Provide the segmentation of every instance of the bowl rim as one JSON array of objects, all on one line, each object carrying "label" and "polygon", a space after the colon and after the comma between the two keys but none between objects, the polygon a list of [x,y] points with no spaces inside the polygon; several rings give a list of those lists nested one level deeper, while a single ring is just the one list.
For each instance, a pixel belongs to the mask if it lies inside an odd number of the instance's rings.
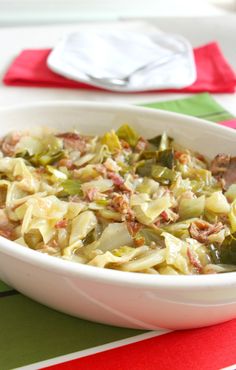
[{"label": "bowl rim", "polygon": [[[100,268],[66,260],[56,257],[40,253],[20,245],[1,236],[0,237],[0,254],[3,253],[14,258],[30,264],[39,268],[60,274],[66,277],[81,277],[79,278],[115,285],[125,285],[137,288],[141,287],[152,288],[187,290],[190,288],[195,290],[213,288],[236,286],[236,272],[231,272],[223,274],[191,275],[152,275],[141,273],[128,272],[109,269]],[[0,107],[0,112],[14,112],[28,110],[39,108],[89,108],[95,110],[103,110],[117,112],[124,110],[131,112],[138,112],[143,113],[148,116],[170,117],[178,121],[185,121],[214,131],[220,133],[224,133],[228,136],[236,136],[236,131],[230,128],[216,124],[212,122],[181,114],[162,110],[139,106],[135,106],[128,104],[106,103],[86,101],[65,100],[63,101],[59,100],[53,101],[42,101],[25,104],[20,104],[4,107]]]},{"label": "bowl rim", "polygon": [[139,105],[133,105],[129,103],[106,102],[94,101],[82,100],[84,101],[68,100],[51,100],[45,101],[41,101],[26,103],[21,103],[8,106],[0,106],[0,113],[29,110],[32,110],[36,108],[89,108],[93,110],[103,111],[104,110],[114,112],[124,110],[131,112],[138,112],[143,113],[151,117],[157,115],[164,118],[167,117],[171,117],[178,121],[185,122],[191,122],[191,124],[196,125],[213,130],[219,133],[226,133],[228,137],[232,135],[236,137],[236,130],[229,127],[218,124],[217,123],[200,118],[170,111],[160,110],[162,109],[155,108]]},{"label": "bowl rim", "polygon": [[107,102],[82,100],[84,101],[70,100],[49,100],[45,101],[41,100],[41,101],[25,103],[14,104],[9,106],[0,106],[0,114],[7,112],[22,111],[30,109],[41,108],[89,108],[93,110],[97,110],[101,111],[104,110],[108,111],[119,112],[122,110],[126,110],[130,112],[137,112],[144,113],[149,116],[153,116],[158,115],[161,117],[170,117],[175,118],[178,122],[179,120],[183,121],[190,122],[195,125],[199,125],[203,127],[207,127],[216,131],[223,133],[227,133],[236,137],[236,130],[204,119],[180,113],[169,111],[162,110],[157,108],[148,107],[144,105],[143,106],[138,103],[135,105],[128,103]]}]

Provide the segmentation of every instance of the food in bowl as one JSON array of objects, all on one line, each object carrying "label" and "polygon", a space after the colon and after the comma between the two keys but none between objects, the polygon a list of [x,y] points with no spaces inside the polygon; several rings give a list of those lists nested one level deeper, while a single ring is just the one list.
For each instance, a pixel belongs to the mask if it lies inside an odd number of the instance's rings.
[{"label": "food in bowl", "polygon": [[236,194],[236,177],[234,173],[235,158],[225,155],[218,155],[211,163],[202,155],[179,145],[165,133],[149,139],[144,138],[129,125],[125,124],[118,129],[107,132],[100,136],[85,135],[74,131],[58,133],[43,129],[41,133],[19,132],[11,133],[1,140],[0,176],[1,212],[0,234],[26,247],[54,256],[84,264],[105,268],[150,274],[185,275],[229,272],[235,270]]}]

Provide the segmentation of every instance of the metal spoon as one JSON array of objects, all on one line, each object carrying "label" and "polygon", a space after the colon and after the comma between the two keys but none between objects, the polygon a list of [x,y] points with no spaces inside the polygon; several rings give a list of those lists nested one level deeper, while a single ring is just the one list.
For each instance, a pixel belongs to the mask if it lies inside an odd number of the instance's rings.
[{"label": "metal spoon", "polygon": [[176,53],[170,56],[166,56],[150,62],[139,67],[127,75],[123,77],[119,77],[115,78],[111,77],[112,78],[106,77],[100,77],[86,73],[87,76],[90,80],[103,85],[107,85],[120,87],[124,87],[128,85],[132,76],[136,74],[137,72],[146,71],[144,70],[149,71],[149,70],[160,66],[167,63],[169,61],[174,57],[172,56],[180,55]]}]

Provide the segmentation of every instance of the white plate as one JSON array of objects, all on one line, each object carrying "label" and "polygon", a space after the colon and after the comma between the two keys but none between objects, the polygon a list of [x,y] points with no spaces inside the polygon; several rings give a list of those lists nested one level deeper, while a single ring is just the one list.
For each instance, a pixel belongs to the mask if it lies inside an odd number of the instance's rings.
[{"label": "white plate", "polygon": [[[49,256],[24,247],[0,236],[0,278],[11,286],[35,300],[63,312],[86,319],[119,326],[147,329],[155,329],[159,328],[178,329],[194,328],[219,323],[236,317],[236,273],[218,274],[194,276],[176,276],[152,275],[104,269],[63,260],[56,257]],[[189,117],[147,108],[94,103],[62,102],[53,102],[25,106],[0,109],[0,120],[2,124],[1,136],[14,129],[21,130],[37,125],[44,125],[62,130],[68,130],[75,127],[82,132],[90,134],[98,134],[108,130],[112,127],[115,129],[125,122],[129,123],[140,132],[145,132],[145,137],[151,137],[164,131],[173,137],[181,144],[197,150],[210,157],[226,150],[230,154],[235,154],[236,132],[216,124]]]},{"label": "white plate", "polygon": [[[145,26],[145,31],[116,28],[86,29],[64,36],[49,55],[47,62],[48,67],[53,71],[63,76],[73,80],[114,91],[129,92],[170,89],[175,88],[179,89],[191,85],[196,79],[196,70],[192,47],[186,39],[178,35],[174,35],[161,32],[152,26]],[[101,78],[121,78],[129,75],[132,74],[128,82],[125,86],[119,86],[95,79],[89,76]],[[150,66],[134,73],[138,68],[146,65]]]}]

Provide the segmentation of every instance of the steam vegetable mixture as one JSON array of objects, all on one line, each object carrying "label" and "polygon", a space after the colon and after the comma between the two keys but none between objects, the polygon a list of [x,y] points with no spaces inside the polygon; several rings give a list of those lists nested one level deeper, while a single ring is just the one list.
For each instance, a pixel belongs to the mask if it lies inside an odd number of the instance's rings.
[{"label": "steam vegetable mixture", "polygon": [[146,140],[129,125],[125,124],[116,131],[112,130],[101,136],[86,136],[75,131],[56,134],[47,132],[36,134],[24,132],[10,134],[0,141],[0,235],[24,246],[44,253],[84,264],[112,269],[153,274],[205,274],[234,271],[236,267],[236,159],[224,154],[219,155],[210,163],[200,154],[179,146],[165,134]]}]

